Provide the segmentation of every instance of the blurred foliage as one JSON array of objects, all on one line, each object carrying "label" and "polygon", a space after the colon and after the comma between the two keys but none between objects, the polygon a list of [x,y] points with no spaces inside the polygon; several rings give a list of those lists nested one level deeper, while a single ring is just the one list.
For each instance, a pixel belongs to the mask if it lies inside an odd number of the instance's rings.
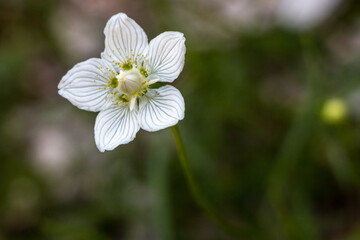
[{"label": "blurred foliage", "polygon": [[[358,1],[345,1],[325,20],[315,28],[299,30],[284,27],[271,18],[268,24],[259,25],[247,23],[246,28],[225,16],[213,15],[222,11],[210,5],[222,1],[158,0],[136,1],[17,0],[11,1],[1,0],[0,5],[0,234],[0,239],[84,239],[89,240],[96,239],[231,239],[215,227],[194,202],[190,194],[178,160],[169,129],[149,134],[141,130],[134,142],[120,147],[111,152],[98,153],[93,138],[93,125],[96,114],[78,110],[57,94],[57,85],[63,75],[76,63],[91,57],[98,57],[103,47],[102,30],[108,18],[117,12],[124,11],[143,26],[150,39],[163,31],[172,30],[184,32],[187,39],[186,65],[183,72],[175,84],[183,93],[186,104],[186,118],[179,123],[195,175],[202,190],[222,215],[244,231],[244,239],[257,239],[261,236],[268,239],[360,239],[360,107],[360,5]],[[333,98],[342,100],[348,112],[341,121],[323,121],[323,107]]]}]

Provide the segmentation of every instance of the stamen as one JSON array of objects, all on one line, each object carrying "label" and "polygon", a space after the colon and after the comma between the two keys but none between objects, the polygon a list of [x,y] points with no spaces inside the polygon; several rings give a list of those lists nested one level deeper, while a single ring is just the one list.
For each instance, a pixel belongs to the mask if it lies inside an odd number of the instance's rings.
[{"label": "stamen", "polygon": [[131,63],[132,62],[128,63],[130,62],[123,64],[122,67],[124,70],[128,71],[132,69],[133,67]]},{"label": "stamen", "polygon": [[109,81],[109,85],[107,86],[114,88],[116,88],[119,84],[119,82],[117,78],[115,77],[110,80],[112,81]]}]

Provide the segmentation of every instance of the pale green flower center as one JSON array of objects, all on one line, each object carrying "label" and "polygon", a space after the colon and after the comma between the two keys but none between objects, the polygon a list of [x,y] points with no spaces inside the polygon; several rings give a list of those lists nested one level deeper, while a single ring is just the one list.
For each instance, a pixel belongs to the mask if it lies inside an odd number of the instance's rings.
[{"label": "pale green flower center", "polygon": [[[129,58],[123,63],[112,61],[114,65],[121,69],[118,73],[110,68],[105,69],[111,74],[108,78],[107,85],[103,90],[107,90],[107,95],[105,96],[105,100],[110,100],[118,106],[130,105],[129,106],[132,111],[136,104],[137,98],[145,95],[148,91],[150,85],[155,83],[160,79],[152,77],[153,78],[149,79],[149,75],[150,71],[146,69],[146,65],[145,61],[148,62],[143,55],[142,57],[144,61],[138,62],[138,57],[140,58],[139,54],[135,59],[135,61]],[[100,67],[99,70],[103,69],[103,67]]]},{"label": "pale green flower center", "polygon": [[136,96],[138,92],[140,92],[142,88],[143,84],[142,83],[147,80],[144,77],[137,68],[134,68],[129,71],[123,71],[121,70],[119,74],[116,77],[119,83],[118,85],[118,89],[123,93],[129,96]]}]

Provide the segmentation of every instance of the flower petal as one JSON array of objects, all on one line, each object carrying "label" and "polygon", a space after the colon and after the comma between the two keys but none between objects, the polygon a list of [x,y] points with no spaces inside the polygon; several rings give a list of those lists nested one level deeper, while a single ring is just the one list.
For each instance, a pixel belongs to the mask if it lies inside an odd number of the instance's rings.
[{"label": "flower petal", "polygon": [[140,128],[137,119],[138,112],[134,110],[131,112],[128,106],[123,107],[113,107],[102,111],[98,114],[95,125],[94,129],[95,135],[95,141],[98,148],[102,153],[106,150],[112,150],[119,145],[128,143],[134,139],[136,135]]},{"label": "flower petal", "polygon": [[184,65],[186,48],[185,47],[185,39],[182,33],[178,32],[164,32],[155,38],[150,42],[146,57],[149,62],[150,69],[150,73],[157,75],[161,82],[172,82],[178,77],[182,70]]},{"label": "flower petal", "polygon": [[71,69],[67,73],[61,80],[58,86],[59,94],[70,101],[74,105],[81,109],[89,111],[99,111],[106,107],[109,103],[109,100],[106,100],[107,91],[103,88],[107,87],[109,77],[109,73],[101,69],[104,65],[103,59],[92,58],[88,60],[77,64]]},{"label": "flower petal", "polygon": [[136,57],[143,55],[145,50],[148,45],[148,40],[146,35],[142,28],[132,19],[122,12],[111,17],[109,21],[108,21],[104,30],[105,38],[105,56],[113,59],[114,61],[122,63],[126,62],[130,58],[134,62]]},{"label": "flower petal", "polygon": [[168,85],[162,87],[158,89],[150,89],[146,95],[140,99],[139,106],[139,123],[142,129],[150,132],[159,130],[175,125],[178,121],[183,119],[184,115],[185,107],[184,100],[179,90],[172,86]]}]

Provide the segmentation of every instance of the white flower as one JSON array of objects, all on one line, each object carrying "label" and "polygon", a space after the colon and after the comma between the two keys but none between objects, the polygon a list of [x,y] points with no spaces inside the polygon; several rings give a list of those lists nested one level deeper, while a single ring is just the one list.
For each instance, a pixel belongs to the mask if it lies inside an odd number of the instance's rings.
[{"label": "white flower", "polygon": [[[94,130],[96,145],[100,151],[112,150],[119,145],[128,143],[134,139],[140,128],[149,131],[155,131],[172,126],[184,118],[185,105],[182,95],[175,87],[164,84],[173,82],[179,75],[183,68],[185,56],[185,38],[181,32],[165,32],[159,35],[148,43],[148,39],[142,28],[124,13],[120,13],[111,17],[104,30],[105,38],[105,49],[100,58],[93,58],[75,65],[61,80],[58,86],[60,95],[67,99],[74,105],[81,109],[89,111],[100,112],[97,117]],[[153,87],[159,84],[160,88]],[[154,85],[157,82],[163,83]]]}]

